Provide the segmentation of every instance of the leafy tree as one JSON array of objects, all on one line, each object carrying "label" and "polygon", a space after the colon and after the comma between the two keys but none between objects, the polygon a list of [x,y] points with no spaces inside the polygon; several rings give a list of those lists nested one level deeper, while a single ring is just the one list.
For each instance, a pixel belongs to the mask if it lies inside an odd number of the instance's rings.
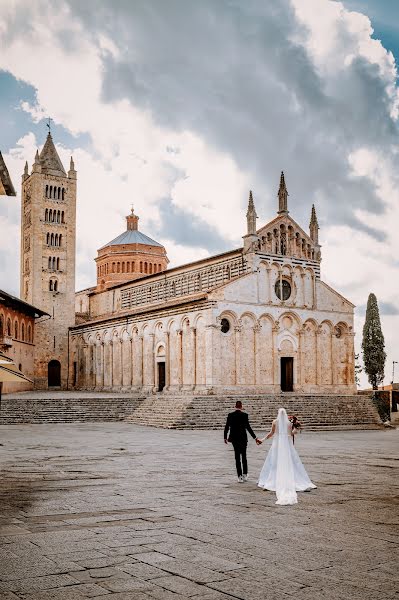
[{"label": "leafy tree", "polygon": [[365,321],[363,329],[363,339],[362,344],[364,368],[373,389],[378,389],[378,385],[384,380],[384,370],[386,357],[384,337],[382,332],[378,306],[376,296],[371,292],[368,298]]}]

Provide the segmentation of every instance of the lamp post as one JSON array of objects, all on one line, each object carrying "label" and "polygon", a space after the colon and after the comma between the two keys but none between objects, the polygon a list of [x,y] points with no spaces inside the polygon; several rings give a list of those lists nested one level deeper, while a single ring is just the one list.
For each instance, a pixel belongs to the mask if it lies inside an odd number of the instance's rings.
[{"label": "lamp post", "polygon": [[394,378],[395,364],[398,364],[398,361],[393,360],[392,363],[392,373],[391,392],[391,398],[392,412],[397,412],[397,404],[393,388],[394,382]]}]

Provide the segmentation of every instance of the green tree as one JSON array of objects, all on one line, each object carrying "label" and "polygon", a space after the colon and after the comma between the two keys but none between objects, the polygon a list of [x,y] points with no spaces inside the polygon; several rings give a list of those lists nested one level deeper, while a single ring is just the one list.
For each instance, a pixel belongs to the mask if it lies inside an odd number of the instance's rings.
[{"label": "green tree", "polygon": [[384,380],[384,370],[386,357],[384,337],[382,332],[378,306],[376,296],[371,292],[368,298],[365,321],[363,329],[363,336],[362,345],[364,369],[367,374],[370,383],[373,389],[378,389],[378,385]]}]

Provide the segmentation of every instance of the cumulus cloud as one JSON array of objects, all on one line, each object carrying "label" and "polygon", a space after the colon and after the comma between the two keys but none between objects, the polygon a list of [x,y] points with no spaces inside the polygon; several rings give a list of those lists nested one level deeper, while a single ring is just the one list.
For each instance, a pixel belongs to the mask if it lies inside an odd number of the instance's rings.
[{"label": "cumulus cloud", "polygon": [[[179,263],[240,244],[245,229],[245,207],[250,186],[254,191],[260,225],[275,215],[279,171],[285,169],[291,214],[306,228],[312,202],[317,205],[323,248],[322,277],[358,305],[363,305],[372,286],[385,307],[396,306],[398,241],[393,233],[399,225],[397,118],[398,100],[395,60],[372,34],[372,24],[367,16],[347,9],[344,3],[329,0],[223,1],[150,0],[144,3],[96,1],[96,9],[77,0],[24,2],[20,0],[0,5],[0,66],[37,89],[36,102],[21,105],[34,120],[47,113],[75,135],[87,133],[91,143],[74,151],[79,183],[78,220],[78,286],[90,285],[94,280],[93,258],[97,248],[120,233],[131,202],[140,216],[142,229],[165,244],[173,261]],[[388,323],[397,323],[397,315],[391,310]],[[59,147],[66,161],[71,149]]]}]

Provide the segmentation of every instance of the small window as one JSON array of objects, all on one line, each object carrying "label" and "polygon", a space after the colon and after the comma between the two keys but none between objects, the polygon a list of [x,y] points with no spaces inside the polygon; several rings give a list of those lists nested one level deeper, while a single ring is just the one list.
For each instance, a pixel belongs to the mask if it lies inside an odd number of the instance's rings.
[{"label": "small window", "polygon": [[224,318],[221,321],[221,332],[225,334],[230,330],[230,323],[228,319]]}]

